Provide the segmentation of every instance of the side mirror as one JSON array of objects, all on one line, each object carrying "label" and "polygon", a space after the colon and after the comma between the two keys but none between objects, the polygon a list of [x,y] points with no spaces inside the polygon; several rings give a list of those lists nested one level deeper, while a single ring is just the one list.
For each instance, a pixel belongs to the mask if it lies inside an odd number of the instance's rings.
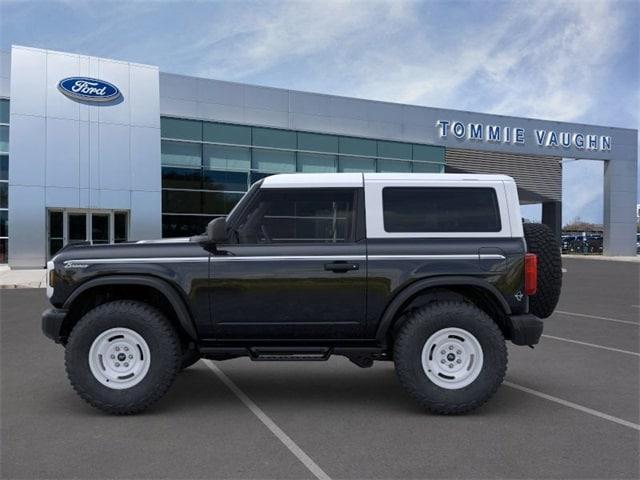
[{"label": "side mirror", "polygon": [[227,240],[226,217],[220,217],[215,219],[208,223],[207,228],[207,235],[208,241],[216,244],[223,243]]}]

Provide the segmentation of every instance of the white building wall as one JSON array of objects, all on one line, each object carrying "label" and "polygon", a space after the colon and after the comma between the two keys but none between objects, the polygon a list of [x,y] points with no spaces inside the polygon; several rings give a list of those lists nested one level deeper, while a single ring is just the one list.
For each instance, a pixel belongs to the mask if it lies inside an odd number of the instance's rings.
[{"label": "white building wall", "polygon": [[[14,46],[11,53],[11,74],[9,192],[9,262],[12,267],[42,267],[46,261],[46,208],[121,209],[130,210],[130,239],[156,238],[161,236],[161,203],[159,77],[157,67],[45,50]],[[61,79],[72,76],[88,76],[107,81],[117,86],[123,95],[121,101],[108,104],[94,104],[72,100],[59,92],[57,85]]]}]

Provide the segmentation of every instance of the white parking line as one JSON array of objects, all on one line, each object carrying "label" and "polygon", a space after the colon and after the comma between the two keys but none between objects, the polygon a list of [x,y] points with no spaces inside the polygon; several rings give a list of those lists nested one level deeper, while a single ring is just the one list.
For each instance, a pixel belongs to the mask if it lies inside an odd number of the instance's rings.
[{"label": "white parking line", "polygon": [[617,417],[612,416],[596,410],[559,398],[510,382],[504,380],[503,384],[507,386],[515,389],[568,407],[621,425],[640,431],[640,425],[628,421]]},{"label": "white parking line", "polygon": [[320,480],[332,480],[301,448],[282,430],[275,423],[275,422],[254,403],[225,373],[210,360],[204,360],[204,362],[216,375],[245,405],[299,460],[314,476]]},{"label": "white parking line", "polygon": [[640,353],[609,347],[591,343],[574,340],[561,337],[552,336],[552,335],[543,334],[542,337],[548,338],[561,341],[582,345],[597,348],[616,352],[621,353],[632,355],[640,357]]},{"label": "white parking line", "polygon": [[596,319],[614,322],[619,323],[628,324],[638,326],[640,326],[640,323],[626,320],[622,320],[608,317],[597,316],[591,315],[572,312],[557,310],[553,312],[566,315]]}]

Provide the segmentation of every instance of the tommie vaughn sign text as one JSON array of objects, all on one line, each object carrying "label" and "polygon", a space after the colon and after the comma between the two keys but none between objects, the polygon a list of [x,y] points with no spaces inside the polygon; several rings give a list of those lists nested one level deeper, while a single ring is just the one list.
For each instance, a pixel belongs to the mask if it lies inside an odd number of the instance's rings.
[{"label": "tommie vaughn sign text", "polygon": [[[494,143],[519,144],[525,145],[526,141],[526,132],[525,128],[496,125],[487,125],[479,123],[464,123],[459,121],[437,120],[436,125],[440,138],[446,138],[450,135],[461,140]],[[612,143],[611,136],[539,129],[534,129],[534,140],[538,146],[545,148],[573,148],[597,151],[610,151]]]}]

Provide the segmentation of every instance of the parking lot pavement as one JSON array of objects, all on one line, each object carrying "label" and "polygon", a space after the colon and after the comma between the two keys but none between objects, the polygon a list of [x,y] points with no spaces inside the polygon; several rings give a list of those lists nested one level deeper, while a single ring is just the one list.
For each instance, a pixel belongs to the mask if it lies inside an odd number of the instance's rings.
[{"label": "parking lot pavement", "polygon": [[557,310],[625,320],[640,323],[640,262],[617,262],[602,260],[578,259],[563,257],[563,267],[567,270],[563,275],[563,289],[561,299]]},{"label": "parking lot pavement", "polygon": [[[43,290],[0,290],[1,478],[315,478],[295,453],[295,447],[331,478],[639,478],[639,435],[639,356],[545,337],[537,348],[510,347],[509,383],[529,390],[523,391],[505,384],[483,408],[467,416],[451,417],[424,414],[401,389],[390,362],[378,362],[372,369],[360,369],[341,357],[322,363],[254,363],[244,359],[214,363],[258,410],[251,410],[203,361],[182,373],[168,395],[150,412],[134,417],[105,416],[85,404],[73,393],[64,375],[63,350],[40,334],[39,313],[47,306]],[[565,285],[561,310],[637,322],[637,263],[635,272],[622,262],[565,261]],[[564,314],[556,314],[546,322],[546,335],[638,353],[638,326]],[[291,441],[293,446],[274,433],[273,425]],[[593,275],[602,275],[602,281],[593,281]]]}]

